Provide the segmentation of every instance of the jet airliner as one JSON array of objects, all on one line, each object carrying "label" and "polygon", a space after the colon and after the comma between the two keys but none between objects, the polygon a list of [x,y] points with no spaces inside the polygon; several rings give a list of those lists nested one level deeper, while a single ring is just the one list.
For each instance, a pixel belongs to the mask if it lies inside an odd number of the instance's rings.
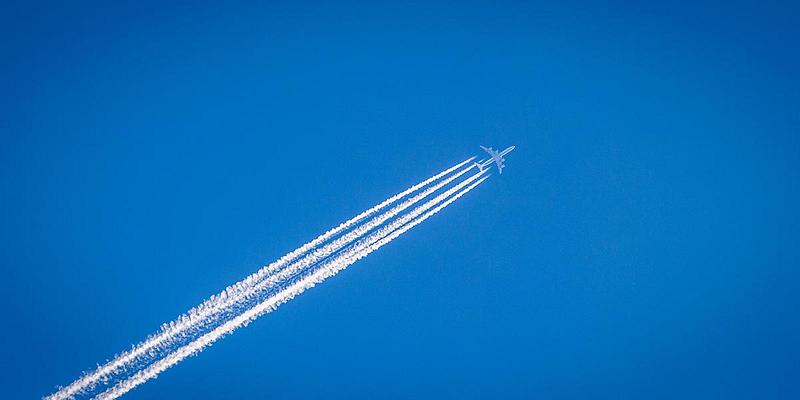
[{"label": "jet airliner", "polygon": [[484,150],[490,155],[490,159],[483,161],[476,162],[475,164],[479,169],[481,171],[492,163],[494,162],[497,165],[499,174],[502,174],[502,171],[505,166],[504,162],[505,162],[504,156],[514,150],[516,146],[511,146],[500,152],[493,150],[491,147],[479,146]]}]

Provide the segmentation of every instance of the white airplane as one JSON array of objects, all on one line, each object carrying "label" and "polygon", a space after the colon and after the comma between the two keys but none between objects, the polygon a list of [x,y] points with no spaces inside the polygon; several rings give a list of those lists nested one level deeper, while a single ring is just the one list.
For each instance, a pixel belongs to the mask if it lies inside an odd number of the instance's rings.
[{"label": "white airplane", "polygon": [[500,152],[494,150],[490,147],[488,148],[481,145],[480,147],[488,153],[491,157],[490,159],[483,161],[476,162],[475,164],[479,169],[481,171],[488,166],[493,162],[497,165],[499,174],[502,174],[502,170],[506,166],[504,165],[505,159],[502,157],[514,150],[515,146],[511,146]]}]

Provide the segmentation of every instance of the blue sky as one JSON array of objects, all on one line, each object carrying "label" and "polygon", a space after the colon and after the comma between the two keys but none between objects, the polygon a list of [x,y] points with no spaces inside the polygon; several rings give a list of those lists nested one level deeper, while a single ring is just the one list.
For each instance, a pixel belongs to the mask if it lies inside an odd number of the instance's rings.
[{"label": "blue sky", "polygon": [[0,146],[0,253],[4,254],[0,378],[4,398],[38,398],[134,343],[211,294],[386,197],[480,150],[477,145],[517,145],[506,170],[417,228],[328,281],[127,395],[129,399],[312,398],[798,398],[800,391],[798,294],[800,173],[800,100],[797,7],[752,1],[682,4],[552,2],[383,4],[285,2],[218,4],[138,3],[3,4],[0,19],[2,35]]}]

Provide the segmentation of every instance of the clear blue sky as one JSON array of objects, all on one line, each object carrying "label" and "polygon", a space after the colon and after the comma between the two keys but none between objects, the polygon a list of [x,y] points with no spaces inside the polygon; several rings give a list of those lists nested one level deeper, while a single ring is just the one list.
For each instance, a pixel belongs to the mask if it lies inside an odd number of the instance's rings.
[{"label": "clear blue sky", "polygon": [[800,110],[800,9],[757,1],[646,5],[614,1],[601,4],[562,2],[389,4],[277,2],[221,5],[133,2],[3,5],[0,9],[2,61],[0,65],[0,252],[3,256],[0,345],[0,398],[38,398],[137,341],[208,296],[376,202],[487,146],[517,145],[505,171],[440,214],[339,275],[130,393],[129,399],[463,398],[638,398],[800,398],[799,298]]}]

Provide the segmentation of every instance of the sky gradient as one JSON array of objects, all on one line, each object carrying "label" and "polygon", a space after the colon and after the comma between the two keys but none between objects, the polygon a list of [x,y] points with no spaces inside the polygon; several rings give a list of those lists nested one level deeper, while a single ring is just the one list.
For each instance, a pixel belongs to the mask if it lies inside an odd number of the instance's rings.
[{"label": "sky gradient", "polygon": [[128,394],[128,399],[349,398],[549,398],[554,399],[800,398],[799,294],[800,272],[800,82],[800,7],[754,2],[641,5],[637,3],[436,2],[413,5],[291,2],[212,4],[3,3],[0,14],[1,45],[0,249],[3,259],[0,344],[0,398],[39,398],[128,347],[203,299],[379,201],[487,147],[517,146],[504,171],[407,234],[315,288]]}]

